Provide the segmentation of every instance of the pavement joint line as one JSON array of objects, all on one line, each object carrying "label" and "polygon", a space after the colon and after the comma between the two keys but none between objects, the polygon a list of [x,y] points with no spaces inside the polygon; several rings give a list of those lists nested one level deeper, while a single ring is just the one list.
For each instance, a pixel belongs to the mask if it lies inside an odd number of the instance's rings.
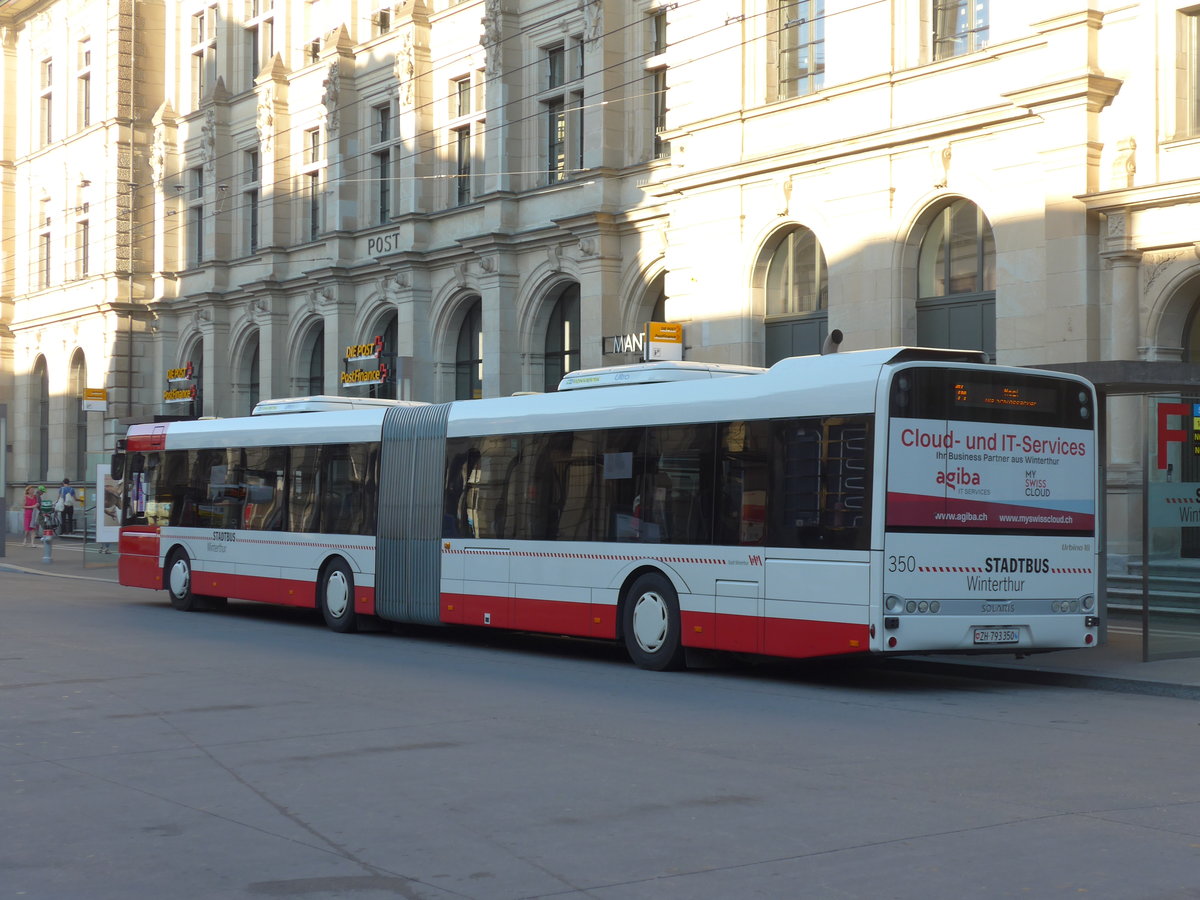
[{"label": "pavement joint line", "polygon": [[42,569],[33,569],[4,562],[0,562],[0,572],[8,571],[13,573],[34,575],[101,582],[108,584],[120,584],[116,579],[104,578],[93,576],[76,575],[67,573]]}]

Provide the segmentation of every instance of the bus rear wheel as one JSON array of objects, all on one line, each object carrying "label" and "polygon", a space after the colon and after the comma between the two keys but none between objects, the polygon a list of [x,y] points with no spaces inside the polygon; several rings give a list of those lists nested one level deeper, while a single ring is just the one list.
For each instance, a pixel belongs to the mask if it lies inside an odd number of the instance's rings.
[{"label": "bus rear wheel", "polygon": [[186,612],[195,611],[201,608],[200,598],[192,591],[192,569],[190,559],[186,551],[176,547],[169,556],[164,569],[164,585],[168,592],[171,604],[175,609]]},{"label": "bus rear wheel", "polygon": [[357,618],[354,608],[354,584],[353,575],[348,565],[343,560],[339,559],[332,562],[324,571],[321,577],[319,592],[319,602],[326,626],[335,632],[346,633],[355,631],[357,627]]},{"label": "bus rear wheel", "polygon": [[675,670],[684,665],[684,649],[681,642],[680,614],[677,594],[668,579],[657,573],[649,573],[639,577],[628,590],[623,608],[623,632],[626,649],[634,663],[642,668],[658,671]]}]

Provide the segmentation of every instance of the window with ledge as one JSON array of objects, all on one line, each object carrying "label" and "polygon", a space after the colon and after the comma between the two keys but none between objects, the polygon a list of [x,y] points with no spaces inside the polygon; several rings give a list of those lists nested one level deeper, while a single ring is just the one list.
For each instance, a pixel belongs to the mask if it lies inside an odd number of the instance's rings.
[{"label": "window with ledge", "polygon": [[84,39],[78,43],[78,61],[76,87],[77,111],[77,126],[79,130],[91,126],[91,107],[92,103],[91,92],[91,47],[90,40]]},{"label": "window with ledge", "polygon": [[1187,11],[1180,11],[1177,18],[1178,30],[1176,113],[1175,136],[1179,138],[1200,137],[1200,8]]},{"label": "window with ledge", "polygon": [[252,254],[259,248],[260,226],[261,171],[260,152],[255,149],[244,152],[243,197],[243,205],[245,220],[244,225],[246,252]]},{"label": "window with ledge", "polygon": [[252,88],[256,78],[262,68],[274,55],[273,32],[273,0],[246,0],[246,17],[244,21],[244,32],[246,63],[246,89]]},{"label": "window with ledge", "polygon": [[583,170],[583,41],[576,36],[565,43],[552,46],[544,50],[544,69],[545,86],[539,98],[543,111],[545,167],[548,182],[552,184],[566,180]]},{"label": "window with ledge", "polygon": [[563,288],[552,310],[545,337],[543,358],[544,370],[544,391],[549,392],[556,391],[559,383],[565,375],[579,368],[580,364],[581,343],[580,290],[578,283]]},{"label": "window with ledge", "polygon": [[777,66],[778,99],[788,99],[814,93],[823,87],[825,66],[824,47],[825,0],[778,0],[778,43]]},{"label": "window with ledge", "polygon": [[302,193],[305,209],[306,224],[304,229],[308,240],[314,240],[321,235],[321,170],[323,158],[320,127],[305,130],[303,137],[303,169],[301,173]]},{"label": "window with ledge", "polygon": [[933,0],[933,59],[938,60],[951,58],[980,50],[987,46],[989,34],[989,0]]},{"label": "window with ledge", "polygon": [[201,165],[189,170],[189,179],[187,215],[188,261],[191,266],[197,266],[205,260],[204,220],[204,171]]},{"label": "window with ledge", "polygon": [[81,210],[82,218],[76,219],[75,240],[75,270],[74,275],[76,279],[86,278],[90,273],[90,221],[86,217],[88,213],[88,205],[84,204]]},{"label": "window with ledge", "polygon": [[216,67],[218,8],[216,4],[212,4],[193,14],[191,21],[191,81],[193,106],[198,106],[215,84],[216,76]]},{"label": "window with ledge", "polygon": [[39,69],[40,74],[39,87],[39,128],[40,142],[43,146],[51,142],[53,138],[53,60],[46,59],[41,62]]},{"label": "window with ledge", "polygon": [[36,275],[36,284],[38,289],[45,289],[51,286],[52,244],[52,235],[51,218],[49,214],[49,201],[42,201],[39,220],[37,270]]},{"label": "window with ledge", "polygon": [[472,174],[473,150],[473,133],[480,127],[475,115],[472,81],[470,75],[454,80],[451,86],[450,99],[451,104],[449,128],[450,145],[453,149],[453,193],[451,199],[453,205],[459,206],[471,203],[473,196]]},{"label": "window with ledge", "polygon": [[670,155],[669,143],[661,137],[666,129],[667,99],[667,63],[666,59],[667,39],[667,10],[657,10],[649,18],[649,52],[644,66],[646,73],[646,90],[651,99],[651,126],[652,158],[661,159]]},{"label": "window with ledge", "polygon": [[385,224],[390,220],[393,213],[392,206],[392,165],[393,117],[391,103],[386,103],[372,107],[372,122],[370,133],[372,148],[371,158],[374,207],[373,213],[374,224]]}]

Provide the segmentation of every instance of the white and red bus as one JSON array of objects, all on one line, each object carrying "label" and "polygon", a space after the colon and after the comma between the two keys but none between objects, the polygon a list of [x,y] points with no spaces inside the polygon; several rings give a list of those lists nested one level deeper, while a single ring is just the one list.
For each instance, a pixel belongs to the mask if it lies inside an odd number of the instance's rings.
[{"label": "white and red bus", "polygon": [[894,348],[785,359],[767,370],[696,363],[657,363],[571,373],[555,393],[437,404],[408,403],[293,413],[338,404],[322,397],[264,403],[253,417],[133,426],[114,465],[124,466],[125,506],[120,541],[120,583],[168,591],[173,605],[186,611],[232,598],[318,609],[331,629],[352,632],[365,616],[406,623],[466,625],[622,640],[636,664],[656,670],[681,666],[687,647],[798,658],[859,653],[1030,651],[1091,646],[1098,638],[1096,400],[1090,384],[1071,375],[990,365],[971,352]]}]

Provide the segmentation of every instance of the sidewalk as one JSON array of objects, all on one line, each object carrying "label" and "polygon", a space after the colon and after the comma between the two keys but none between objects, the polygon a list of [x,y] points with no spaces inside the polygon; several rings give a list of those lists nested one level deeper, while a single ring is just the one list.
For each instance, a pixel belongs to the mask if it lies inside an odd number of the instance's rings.
[{"label": "sidewalk", "polygon": [[[1196,699],[1200,699],[1200,656],[1142,663],[1142,634],[1138,619],[1114,618],[1110,623],[1107,643],[1094,649],[1057,651],[1017,659],[1011,654],[988,656],[953,656],[889,657],[880,660],[880,665],[904,670],[969,677]],[[0,557],[0,570],[87,580],[117,584],[117,553],[101,554],[95,544],[87,545],[86,568],[83,542],[78,538],[55,538],[51,563],[43,563],[43,546],[24,547],[10,535],[5,557]],[[1194,644],[1200,655],[1200,632]]]},{"label": "sidewalk", "polygon": [[7,571],[109,582],[114,584],[118,583],[117,568],[117,554],[114,544],[110,553],[102,553],[96,543],[83,544],[82,536],[56,537],[52,542],[50,563],[43,562],[45,551],[41,541],[36,542],[33,547],[22,546],[19,535],[8,534],[5,546],[5,556],[0,557],[0,572]]}]

